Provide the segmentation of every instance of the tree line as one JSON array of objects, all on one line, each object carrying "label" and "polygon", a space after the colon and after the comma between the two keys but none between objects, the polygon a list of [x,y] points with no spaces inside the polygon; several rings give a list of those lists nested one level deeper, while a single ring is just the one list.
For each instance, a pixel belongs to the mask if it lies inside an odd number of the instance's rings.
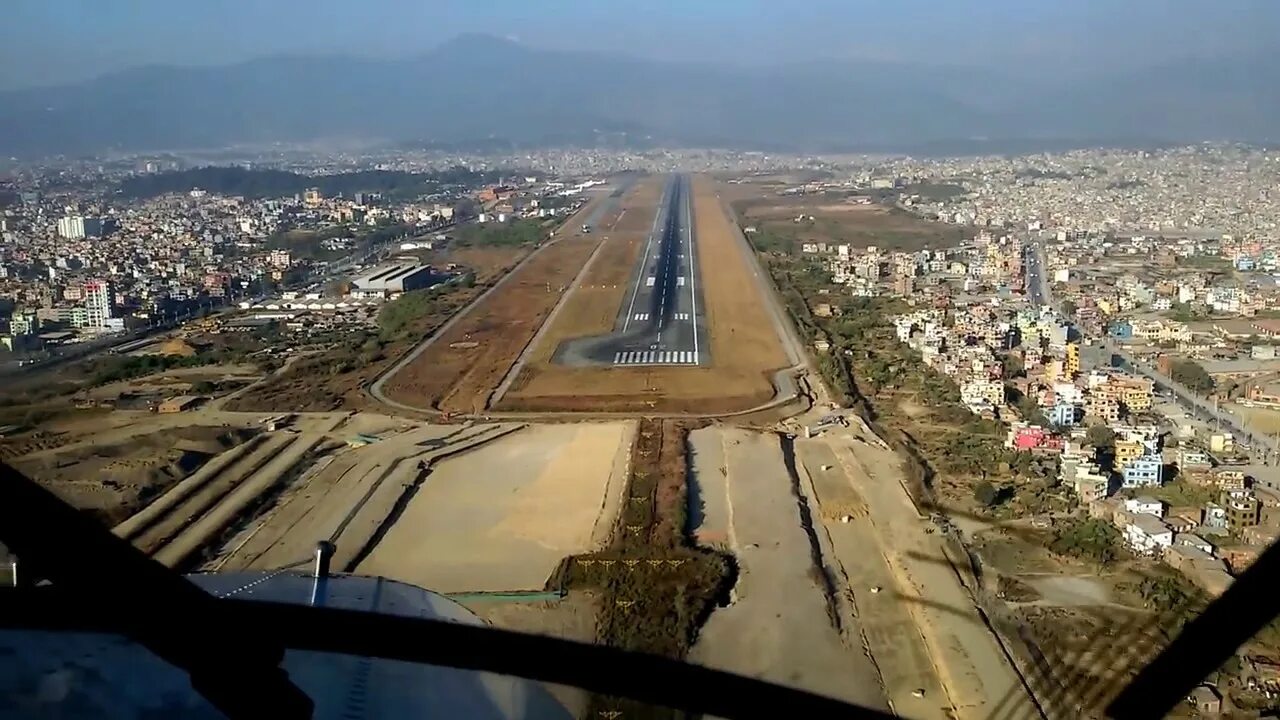
[{"label": "tree line", "polygon": [[326,196],[350,196],[358,192],[374,192],[396,197],[413,197],[433,193],[452,186],[474,186],[498,181],[500,174],[494,171],[473,171],[461,166],[429,173],[414,173],[402,171],[370,170],[311,176],[287,171],[267,169],[257,170],[240,167],[207,166],[192,169],[134,176],[123,180],[118,187],[118,192],[128,198],[143,199],[165,194],[186,192],[198,188],[212,193],[241,196],[254,199],[290,196],[314,187]]}]

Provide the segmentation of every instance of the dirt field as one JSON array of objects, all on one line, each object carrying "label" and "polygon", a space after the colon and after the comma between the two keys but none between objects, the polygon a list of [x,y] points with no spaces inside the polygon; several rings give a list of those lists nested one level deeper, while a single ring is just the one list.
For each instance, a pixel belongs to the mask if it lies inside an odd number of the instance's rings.
[{"label": "dirt field", "polygon": [[384,576],[442,592],[513,591],[541,590],[565,556],[592,550],[610,521],[602,519],[609,485],[620,488],[633,423],[536,425],[501,439],[479,451],[460,455],[436,465],[400,516],[356,570],[358,574]]},{"label": "dirt field", "polygon": [[1253,431],[1270,435],[1274,435],[1280,431],[1280,410],[1262,407],[1248,407],[1233,403],[1226,406],[1232,412],[1243,418]]},{"label": "dirt field", "polygon": [[[537,355],[544,361],[528,363],[498,407],[507,410],[601,411],[732,412],[763,404],[774,396],[770,375],[787,364],[786,356],[765,311],[748,259],[718,198],[716,184],[710,178],[698,176],[693,181],[693,205],[698,258],[712,348],[713,365],[705,367],[571,368],[552,365],[545,361],[564,338],[597,333],[611,328],[628,278],[635,270],[635,248],[619,249],[608,258],[599,258],[592,272],[600,284],[617,279],[618,289],[576,291]],[[659,195],[637,192],[621,225],[649,230]]]},{"label": "dirt field", "polygon": [[[845,534],[849,528],[863,523],[828,523],[838,559],[853,582],[858,573],[868,572],[883,578],[882,592],[854,594],[860,613],[869,612],[867,635],[875,654],[874,619],[881,613],[905,613],[918,629],[910,644],[892,643],[900,652],[921,642],[924,646],[911,651],[909,664],[902,666],[919,673],[930,662],[956,717],[988,719],[999,706],[1012,717],[1031,717],[1034,711],[1018,675],[980,615],[963,583],[952,548],[917,510],[904,488],[900,461],[894,453],[875,444],[852,439],[858,434],[836,430],[820,440],[833,452],[841,472],[867,507],[866,537]],[[868,543],[873,537],[880,559],[868,556]],[[941,710],[941,699],[927,693],[925,699]],[[884,625],[889,632],[901,622]]]},{"label": "dirt field", "polygon": [[262,514],[226,538],[210,569],[272,569],[292,564],[312,552],[316,541],[325,538],[336,545],[333,566],[337,571],[350,571],[389,524],[395,522],[403,502],[414,495],[427,475],[423,469],[437,458],[464,448],[477,447],[520,427],[516,425],[427,425],[362,413],[341,426],[339,438],[379,438],[371,444],[355,447],[342,445],[322,455],[306,470],[299,482],[280,495]]},{"label": "dirt field", "polygon": [[95,400],[115,400],[123,395],[157,395],[164,397],[188,393],[196,394],[193,389],[194,385],[201,382],[215,383],[222,387],[240,387],[261,379],[264,373],[252,364],[224,364],[183,368],[176,368],[132,380],[111,383],[87,390],[84,395]]},{"label": "dirt field", "polygon": [[76,445],[63,450],[39,451],[35,445],[30,455],[8,460],[15,468],[46,486],[71,505],[91,512],[107,524],[119,522],[154,498],[196,471],[213,457],[245,441],[248,433],[225,427],[194,426],[134,435],[120,441]]},{"label": "dirt field", "polygon": [[[935,248],[955,245],[964,238],[964,230],[957,226],[924,220],[905,211],[879,204],[855,204],[839,197],[807,196],[784,198],[776,197],[740,199],[734,205],[744,222],[756,225],[763,232],[793,243],[812,242],[845,243],[861,247],[874,245],[883,249],[912,251],[927,247]],[[738,185],[733,193],[740,198],[749,193],[748,185]]]},{"label": "dirt field", "polygon": [[386,384],[386,394],[391,399],[418,407],[431,407],[446,411],[474,413],[483,412],[493,391],[551,311],[562,294],[600,241],[598,233],[585,235],[568,223],[561,239],[541,252],[515,273],[509,281],[478,305]]}]

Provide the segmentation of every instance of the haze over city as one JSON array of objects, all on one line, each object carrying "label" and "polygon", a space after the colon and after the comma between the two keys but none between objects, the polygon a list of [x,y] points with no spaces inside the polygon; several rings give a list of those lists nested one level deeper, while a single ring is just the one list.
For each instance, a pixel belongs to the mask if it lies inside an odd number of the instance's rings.
[{"label": "haze over city", "polygon": [[495,137],[520,144],[593,143],[599,131],[621,131],[631,143],[831,150],[965,150],[955,142],[982,138],[995,152],[1022,147],[1012,142],[1167,142],[1274,139],[1280,126],[1276,41],[1280,10],[1264,2],[1233,2],[1231,12],[1194,4],[1166,13],[1163,3],[917,3],[906,13],[874,3],[810,2],[784,9],[772,3],[646,3],[634,8],[608,3],[470,3],[377,2],[356,6],[327,2],[250,4],[238,9],[149,2],[109,10],[93,3],[20,3],[1,35],[0,108],[0,152],[25,156],[31,152],[188,148],[233,143],[312,141],[379,142],[417,141],[472,142]]},{"label": "haze over city", "polygon": [[117,2],[10,0],[0,37],[0,706],[43,716],[491,718],[900,717],[939,720],[1268,717],[1280,710],[1280,623],[1268,598],[1280,559],[1280,4],[1246,0],[1216,5],[1132,0],[921,2],[703,0]]}]

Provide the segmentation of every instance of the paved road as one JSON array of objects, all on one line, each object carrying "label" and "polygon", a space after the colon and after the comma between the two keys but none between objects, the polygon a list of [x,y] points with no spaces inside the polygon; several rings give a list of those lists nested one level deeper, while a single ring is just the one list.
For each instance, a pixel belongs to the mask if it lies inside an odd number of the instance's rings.
[{"label": "paved road", "polygon": [[557,350],[554,361],[567,365],[702,365],[710,362],[709,347],[693,227],[688,177],[676,175],[668,181],[648,239],[618,314],[613,334],[568,342]]},{"label": "paved road", "polygon": [[1051,302],[1051,298],[1045,268],[1045,257],[1042,246],[1036,241],[1027,247],[1024,254],[1024,264],[1027,276],[1026,289],[1027,296],[1031,304],[1038,307]]}]

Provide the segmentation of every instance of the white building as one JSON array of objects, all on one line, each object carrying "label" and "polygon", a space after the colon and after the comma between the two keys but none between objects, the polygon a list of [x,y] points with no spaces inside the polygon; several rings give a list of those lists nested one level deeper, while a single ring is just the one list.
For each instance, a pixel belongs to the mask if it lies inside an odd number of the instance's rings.
[{"label": "white building", "polygon": [[1165,512],[1163,502],[1147,496],[1140,496],[1135,498],[1126,499],[1124,505],[1126,510],[1137,515],[1150,515],[1159,518],[1163,518]]},{"label": "white building", "polygon": [[112,290],[109,282],[100,280],[86,282],[83,287],[83,300],[85,311],[85,327],[95,329],[108,329],[115,324],[108,322],[113,318],[112,299]]},{"label": "white building", "polygon": [[1123,533],[1126,543],[1135,554],[1151,556],[1161,555],[1164,549],[1172,545],[1173,539],[1173,530],[1159,518],[1148,514],[1136,514],[1132,519],[1123,529]]}]

